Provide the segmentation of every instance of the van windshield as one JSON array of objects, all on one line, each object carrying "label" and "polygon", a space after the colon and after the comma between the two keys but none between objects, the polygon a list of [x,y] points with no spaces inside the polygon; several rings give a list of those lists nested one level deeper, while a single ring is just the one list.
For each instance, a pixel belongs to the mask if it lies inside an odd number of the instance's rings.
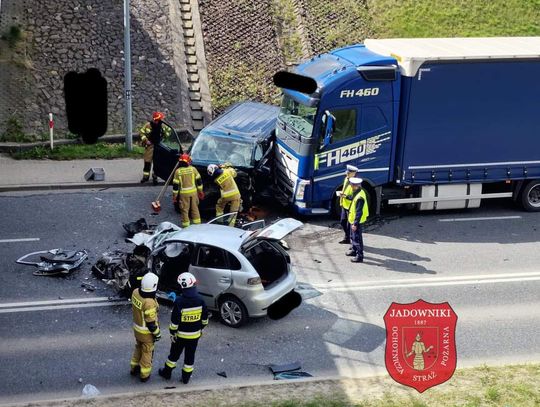
[{"label": "van windshield", "polygon": [[253,155],[253,151],[256,146],[256,143],[234,139],[230,137],[223,137],[212,134],[208,134],[203,131],[196,138],[190,150],[190,154],[194,162],[208,164],[213,163],[218,164],[227,162],[232,164],[235,167],[253,167],[252,159]]},{"label": "van windshield", "polygon": [[292,99],[289,95],[284,95],[282,100],[280,112],[278,118],[285,126],[286,131],[291,131],[303,137],[311,137],[317,108],[303,105]]}]

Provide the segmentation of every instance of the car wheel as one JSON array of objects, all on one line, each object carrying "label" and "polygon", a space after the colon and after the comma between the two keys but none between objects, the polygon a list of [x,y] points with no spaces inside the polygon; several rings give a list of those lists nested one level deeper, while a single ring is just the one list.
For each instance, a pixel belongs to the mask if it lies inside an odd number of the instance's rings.
[{"label": "car wheel", "polygon": [[521,203],[523,208],[527,211],[532,212],[536,211],[540,211],[540,180],[532,180],[522,189],[521,196]]},{"label": "car wheel", "polygon": [[227,296],[220,300],[219,305],[219,310],[221,322],[226,325],[233,328],[238,328],[246,323],[248,319],[248,313],[246,308],[242,302],[235,297],[231,296]]}]

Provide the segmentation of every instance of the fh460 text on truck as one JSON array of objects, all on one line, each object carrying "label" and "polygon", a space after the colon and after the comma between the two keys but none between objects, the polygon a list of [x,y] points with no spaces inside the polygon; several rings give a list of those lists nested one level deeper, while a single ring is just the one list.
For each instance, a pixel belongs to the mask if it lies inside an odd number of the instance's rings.
[{"label": "fh460 text on truck", "polygon": [[372,207],[378,213],[382,205],[409,204],[423,210],[479,207],[481,199],[509,197],[530,211],[540,211],[540,37],[516,37],[512,38],[475,38],[366,40],[365,44],[346,47],[316,57],[298,66],[294,72],[278,72],[274,77],[275,84],[283,89],[283,99],[276,127],[275,159],[275,176],[278,188],[297,212],[305,215],[327,213],[336,208],[336,190],[341,190],[346,164],[357,166]]}]

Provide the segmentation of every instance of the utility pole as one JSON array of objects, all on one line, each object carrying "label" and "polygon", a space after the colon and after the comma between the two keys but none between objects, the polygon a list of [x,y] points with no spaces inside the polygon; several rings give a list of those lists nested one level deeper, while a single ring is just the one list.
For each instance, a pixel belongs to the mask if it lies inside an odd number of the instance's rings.
[{"label": "utility pole", "polygon": [[127,151],[132,151],[132,96],[131,92],[132,88],[131,81],[131,57],[130,34],[130,0],[124,0],[124,46],[125,76],[124,80],[125,98],[125,106],[126,112],[125,116],[126,130],[125,146]]}]

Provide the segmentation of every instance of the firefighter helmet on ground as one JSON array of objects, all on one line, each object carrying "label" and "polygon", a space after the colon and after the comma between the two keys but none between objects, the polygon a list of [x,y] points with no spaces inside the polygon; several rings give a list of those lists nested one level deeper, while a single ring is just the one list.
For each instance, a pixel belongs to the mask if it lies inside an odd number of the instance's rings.
[{"label": "firefighter helmet on ground", "polygon": [[149,293],[157,291],[158,277],[156,274],[152,273],[149,272],[144,275],[141,282],[141,291]]},{"label": "firefighter helmet on ground", "polygon": [[179,285],[183,288],[188,288],[193,287],[196,283],[196,279],[194,275],[188,272],[187,272],[180,274],[177,280]]}]

